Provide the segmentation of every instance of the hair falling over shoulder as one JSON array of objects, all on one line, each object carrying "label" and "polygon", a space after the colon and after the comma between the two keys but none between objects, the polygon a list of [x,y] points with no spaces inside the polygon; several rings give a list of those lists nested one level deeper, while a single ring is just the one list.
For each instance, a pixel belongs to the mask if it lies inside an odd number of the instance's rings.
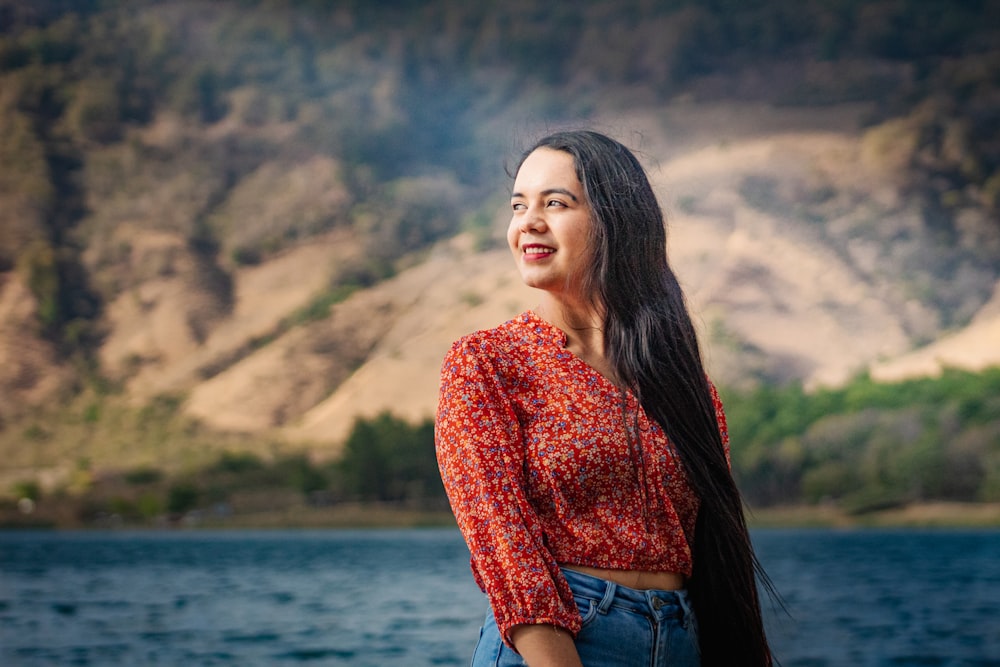
[{"label": "hair falling over shoulder", "polygon": [[702,662],[706,667],[727,666],[767,667],[773,663],[763,624],[757,584],[761,583],[776,600],[777,595],[754,553],[745,520],[742,500],[727,462],[709,384],[684,296],[666,257],[666,233],[663,215],[644,170],[630,149],[606,136],[586,129],[554,133],[538,141],[525,155],[542,146],[572,154],[577,172],[594,214],[592,240],[595,259],[584,284],[605,309],[605,352],[623,382],[636,394],[648,415],[659,423],[681,460],[689,482],[701,502],[692,546],[694,569],[688,586],[699,625]]}]

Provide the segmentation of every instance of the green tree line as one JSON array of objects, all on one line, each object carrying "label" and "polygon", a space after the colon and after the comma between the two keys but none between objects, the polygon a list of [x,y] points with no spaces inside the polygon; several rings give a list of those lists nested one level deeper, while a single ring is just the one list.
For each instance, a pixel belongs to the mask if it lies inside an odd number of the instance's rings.
[{"label": "green tree line", "polygon": [[879,383],[864,375],[841,388],[805,392],[801,386],[762,387],[750,392],[723,391],[732,442],[732,462],[744,494],[753,505],[834,502],[856,511],[925,500],[1000,501],[1000,369],[995,368],[976,373],[950,369],[937,378],[922,378],[893,383]]},{"label": "green tree line", "polygon": [[[939,377],[880,384],[862,375],[843,388],[806,392],[800,386],[762,387],[746,392],[722,391],[728,418],[732,463],[740,487],[751,506],[832,503],[854,514],[922,501],[1000,502],[1000,367],[976,373],[950,369]],[[411,423],[387,413],[356,421],[337,461],[317,461],[300,452],[266,459],[247,452],[228,451],[206,467],[173,474],[149,466],[131,469],[95,480],[78,495],[59,492],[46,496],[37,481],[26,480],[9,491],[6,510],[11,514],[18,499],[29,498],[41,509],[57,504],[72,508],[76,522],[88,523],[115,516],[134,523],[197,512],[230,514],[306,506],[333,506],[344,503],[439,511],[448,507],[436,462],[432,420]]]},{"label": "green tree line", "polygon": [[356,420],[338,459],[322,461],[300,452],[264,457],[246,451],[226,450],[210,463],[198,468],[170,472],[151,465],[118,471],[106,471],[76,490],[62,489],[45,492],[36,480],[24,480],[5,492],[6,500],[0,500],[0,526],[4,521],[1,515],[17,516],[16,502],[26,499],[33,501],[35,518],[68,525],[115,521],[138,523],[181,519],[194,513],[222,520],[235,514],[271,512],[307,507],[331,507],[344,504],[392,507],[409,510],[443,511],[448,507],[436,464],[432,420],[412,424],[385,412],[372,418]]}]

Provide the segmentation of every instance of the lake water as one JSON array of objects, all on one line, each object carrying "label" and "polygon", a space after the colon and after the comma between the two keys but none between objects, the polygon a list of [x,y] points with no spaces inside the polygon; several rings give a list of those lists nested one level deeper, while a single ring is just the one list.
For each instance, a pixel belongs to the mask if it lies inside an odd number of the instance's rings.
[{"label": "lake water", "polygon": [[[349,665],[353,667],[467,665],[487,605],[468,572],[466,547],[455,529],[425,530],[226,532],[0,532],[0,666],[94,665],[230,665]],[[882,666],[1000,666],[1000,531],[906,531],[760,530],[753,533],[759,556],[786,600],[790,615],[767,615],[776,656],[787,667]]]}]

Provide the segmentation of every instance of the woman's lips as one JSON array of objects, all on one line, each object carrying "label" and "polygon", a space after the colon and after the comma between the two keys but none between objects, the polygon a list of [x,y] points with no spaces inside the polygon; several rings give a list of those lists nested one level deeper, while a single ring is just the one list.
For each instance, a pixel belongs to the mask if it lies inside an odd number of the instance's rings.
[{"label": "woman's lips", "polygon": [[548,246],[537,244],[531,244],[523,246],[522,250],[525,261],[537,261],[551,256],[555,251],[555,249]]}]

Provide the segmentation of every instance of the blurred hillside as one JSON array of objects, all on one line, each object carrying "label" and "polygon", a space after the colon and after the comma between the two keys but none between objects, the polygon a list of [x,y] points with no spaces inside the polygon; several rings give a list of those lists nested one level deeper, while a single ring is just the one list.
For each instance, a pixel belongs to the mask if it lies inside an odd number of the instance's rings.
[{"label": "blurred hillside", "polygon": [[718,1],[465,2],[0,0],[0,453],[0,480],[40,473],[52,485],[101,466],[189,465],[229,447],[265,452],[306,447],[321,456],[335,456],[356,418],[390,411],[414,422],[433,412],[439,362],[449,342],[469,330],[495,324],[533,304],[503,249],[508,164],[539,131],[583,124],[608,131],[641,152],[670,218],[670,251],[699,320],[712,373],[721,385],[747,391],[770,385],[840,386],[862,371],[882,381],[935,373],[945,364],[976,370],[1000,363],[1000,5],[991,1],[878,0]]}]

